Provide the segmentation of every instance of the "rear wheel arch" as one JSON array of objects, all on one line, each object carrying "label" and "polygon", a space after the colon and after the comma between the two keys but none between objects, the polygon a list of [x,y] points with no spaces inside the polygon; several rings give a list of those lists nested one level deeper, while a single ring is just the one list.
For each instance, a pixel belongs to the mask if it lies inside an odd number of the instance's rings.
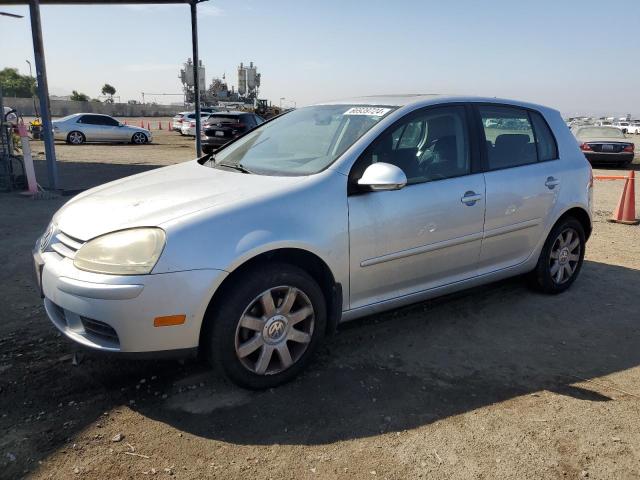
[{"label": "rear wheel arch", "polygon": [[588,240],[592,232],[592,225],[590,217],[588,213],[584,208],[580,207],[573,207],[563,213],[554,224],[551,230],[559,223],[569,217],[573,217],[580,222],[584,230],[585,234],[585,238]]},{"label": "rear wheel arch", "polygon": [[283,263],[295,266],[303,270],[313,278],[322,290],[327,304],[327,335],[334,332],[340,320],[342,309],[342,286],[336,282],[333,273],[327,264],[317,255],[307,250],[296,248],[280,248],[259,254],[247,260],[229,273],[214,293],[207,307],[200,332],[200,347],[205,336],[204,332],[212,316],[212,311],[225,299],[225,291],[232,287],[236,282],[240,280],[245,273],[264,264],[275,263]]}]

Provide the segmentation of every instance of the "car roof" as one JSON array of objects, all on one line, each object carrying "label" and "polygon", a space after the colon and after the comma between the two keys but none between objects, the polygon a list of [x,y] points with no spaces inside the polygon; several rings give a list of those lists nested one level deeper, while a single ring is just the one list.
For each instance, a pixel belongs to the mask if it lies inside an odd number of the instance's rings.
[{"label": "car roof", "polygon": [[423,106],[455,102],[486,103],[504,104],[540,110],[549,108],[542,105],[516,100],[492,97],[470,96],[447,94],[401,94],[395,95],[391,95],[379,95],[355,97],[319,103],[316,105],[337,105],[344,104],[365,105],[388,106],[394,107],[417,106]]}]

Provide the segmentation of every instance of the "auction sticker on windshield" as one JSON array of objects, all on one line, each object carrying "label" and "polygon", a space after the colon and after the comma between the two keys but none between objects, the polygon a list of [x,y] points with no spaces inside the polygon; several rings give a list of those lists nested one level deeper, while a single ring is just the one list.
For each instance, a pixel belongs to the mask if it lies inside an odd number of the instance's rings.
[{"label": "auction sticker on windshield", "polygon": [[378,116],[383,116],[391,110],[390,108],[372,107],[353,107],[343,113],[346,115],[357,115]]}]

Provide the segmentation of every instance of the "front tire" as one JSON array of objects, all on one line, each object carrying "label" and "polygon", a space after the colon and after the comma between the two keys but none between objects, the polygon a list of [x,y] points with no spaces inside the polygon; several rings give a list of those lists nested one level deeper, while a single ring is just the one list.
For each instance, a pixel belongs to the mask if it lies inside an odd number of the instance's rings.
[{"label": "front tire", "polygon": [[148,139],[147,135],[142,132],[138,132],[134,133],[131,139],[131,143],[138,145],[142,145],[148,143]]},{"label": "front tire", "polygon": [[234,383],[249,389],[262,389],[271,388],[291,380],[307,366],[324,336],[326,328],[326,300],[316,281],[302,269],[288,264],[279,263],[264,265],[248,270],[241,275],[230,288],[225,289],[221,304],[211,314],[207,321],[204,334],[205,349],[209,362],[224,373]]},{"label": "front tire", "polygon": [[546,240],[542,250],[536,267],[530,274],[530,282],[533,287],[545,293],[552,294],[558,294],[568,289],[578,276],[582,266],[585,252],[586,240],[584,229],[581,223],[573,217],[567,217],[554,226]]}]

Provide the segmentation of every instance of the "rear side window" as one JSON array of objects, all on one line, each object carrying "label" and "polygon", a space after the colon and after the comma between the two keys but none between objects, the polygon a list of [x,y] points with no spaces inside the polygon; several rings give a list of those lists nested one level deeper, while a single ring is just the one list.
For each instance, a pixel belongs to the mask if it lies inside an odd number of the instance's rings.
[{"label": "rear side window", "polygon": [[88,124],[97,124],[95,120],[95,116],[91,115],[83,115],[77,122],[77,123]]},{"label": "rear side window", "polygon": [[532,121],[535,133],[539,161],[544,161],[557,159],[558,157],[557,145],[554,137],[547,123],[540,113],[531,111],[530,113],[530,117]]},{"label": "rear side window", "polygon": [[488,165],[489,170],[493,170],[525,165],[537,162],[537,155],[534,132],[527,110],[512,107],[496,106],[481,106],[479,109],[485,134]]}]

